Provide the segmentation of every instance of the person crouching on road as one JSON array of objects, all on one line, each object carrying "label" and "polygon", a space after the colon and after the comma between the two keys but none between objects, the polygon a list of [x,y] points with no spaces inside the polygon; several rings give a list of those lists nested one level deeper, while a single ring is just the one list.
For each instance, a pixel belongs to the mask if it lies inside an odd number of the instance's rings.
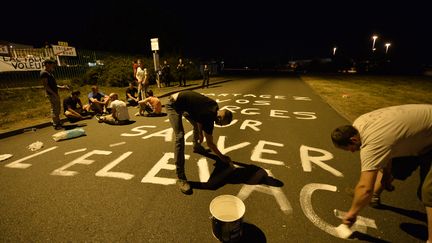
[{"label": "person crouching on road", "polygon": [[208,146],[221,160],[232,168],[234,167],[230,157],[222,154],[218,149],[216,145],[213,141],[213,135],[214,123],[221,125],[226,125],[231,123],[233,117],[231,111],[227,110],[219,110],[217,102],[199,93],[191,91],[182,91],[171,96],[167,105],[167,111],[170,123],[175,133],[175,153],[174,158],[176,166],[176,171],[178,179],[177,183],[181,191],[185,194],[192,194],[192,189],[187,181],[184,168],[185,161],[184,150],[185,145],[184,136],[185,134],[182,122],[182,115],[193,125],[193,152],[203,154],[208,151],[200,144],[205,136],[205,138]]},{"label": "person crouching on road", "polygon": [[109,96],[110,100],[111,101],[109,105],[111,109],[111,114],[109,114],[104,116],[100,116],[100,117],[96,116],[96,119],[98,119],[99,123],[105,122],[105,123],[113,125],[123,125],[128,123],[130,118],[126,104],[124,101],[118,100],[118,94],[112,92]]}]

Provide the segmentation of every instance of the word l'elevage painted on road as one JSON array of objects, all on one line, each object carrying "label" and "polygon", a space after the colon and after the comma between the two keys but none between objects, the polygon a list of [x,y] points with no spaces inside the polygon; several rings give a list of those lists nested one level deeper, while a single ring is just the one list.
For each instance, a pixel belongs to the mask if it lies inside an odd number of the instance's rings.
[{"label": "word l'elevage painted on road", "polygon": [[[65,176],[67,177],[79,175],[80,170],[86,170],[81,165],[91,165],[96,162],[98,163],[107,161],[99,156],[101,155],[106,156],[112,155],[113,151],[101,150],[94,150],[86,152],[86,148],[64,153],[69,155],[84,152],[86,153],[58,168],[51,172],[51,176]],[[303,211],[307,218],[319,228],[332,235],[339,237],[336,232],[335,227],[327,223],[316,214],[312,206],[311,199],[313,191],[320,190],[337,191],[335,186],[319,184],[310,184],[303,187],[300,196],[300,201]],[[273,197],[282,212],[286,215],[293,214],[293,209],[289,200],[281,188],[277,187],[260,185],[252,185],[244,184],[236,196],[245,201],[253,192],[262,193]],[[141,183],[146,183],[162,185],[173,185],[177,182],[174,177],[166,177],[166,173],[160,173],[165,170],[173,171],[173,176],[176,168],[173,163],[174,153],[170,152],[164,154],[148,172],[141,178]],[[115,170],[121,163],[127,161],[126,159],[134,153],[131,151],[127,151],[105,164],[100,170],[96,171],[95,176],[126,180],[130,180],[135,177],[135,174],[125,171],[121,171]],[[322,160],[328,159],[330,153],[324,150],[314,148],[303,145],[299,149],[301,156],[301,162],[304,168],[308,168],[312,162],[325,169],[327,165]],[[44,150],[38,153],[14,161],[5,165],[6,167],[20,169],[27,169],[33,165],[28,162],[32,159],[54,150],[58,147],[55,146]],[[201,157],[196,164],[198,168],[200,181],[204,183],[207,182],[210,176],[209,166],[210,162],[205,157]],[[260,146],[255,147],[255,155],[258,161],[261,160],[266,161],[264,154],[274,154],[276,150],[264,149],[266,142],[262,142]],[[250,144],[235,145],[230,147],[224,147],[226,137],[220,136],[217,143],[222,150],[229,151],[240,149]],[[376,228],[374,223],[365,224],[360,222],[356,229],[366,234],[366,226]],[[273,177],[271,170],[266,170],[267,174]],[[277,147],[284,147],[280,144],[271,144]],[[184,159],[189,160],[190,155],[186,154]],[[313,151],[314,156],[310,155],[308,151]],[[320,151],[322,155],[315,155]],[[368,219],[371,223],[374,220]],[[91,157],[99,158],[97,160]]]}]

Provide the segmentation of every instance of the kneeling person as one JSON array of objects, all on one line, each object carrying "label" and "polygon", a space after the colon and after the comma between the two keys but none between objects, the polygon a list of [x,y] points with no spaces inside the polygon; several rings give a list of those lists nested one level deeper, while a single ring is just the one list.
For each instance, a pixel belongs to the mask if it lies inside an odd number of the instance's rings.
[{"label": "kneeling person", "polygon": [[111,103],[110,101],[111,114],[106,115],[104,116],[96,117],[100,123],[104,122],[113,125],[121,125],[125,124],[130,120],[129,115],[127,107],[125,102],[120,100],[118,100],[118,94],[114,93],[112,93],[109,95]]}]

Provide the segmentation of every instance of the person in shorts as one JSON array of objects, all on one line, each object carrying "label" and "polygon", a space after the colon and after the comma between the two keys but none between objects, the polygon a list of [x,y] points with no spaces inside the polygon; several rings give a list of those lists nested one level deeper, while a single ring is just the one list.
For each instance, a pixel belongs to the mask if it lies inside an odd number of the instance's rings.
[{"label": "person in shorts", "polygon": [[83,105],[79,97],[81,93],[79,92],[81,91],[73,91],[70,96],[64,99],[63,102],[64,114],[70,122],[74,122],[79,121],[85,119],[91,118],[91,117],[87,112],[86,110],[88,105]]},{"label": "person in shorts", "polygon": [[120,100],[118,100],[118,94],[116,93],[111,93],[109,96],[111,103],[110,101],[109,107],[110,105],[111,114],[106,115],[102,116],[96,116],[96,118],[99,122],[100,123],[105,123],[113,125],[121,125],[128,124],[130,118],[129,115],[127,106],[125,102]]},{"label": "person in shorts", "polygon": [[93,85],[91,88],[92,91],[88,94],[88,98],[89,102],[88,111],[92,111],[99,115],[105,112],[106,112],[106,108],[109,102],[109,96],[106,95],[102,92],[100,92],[97,85]]}]

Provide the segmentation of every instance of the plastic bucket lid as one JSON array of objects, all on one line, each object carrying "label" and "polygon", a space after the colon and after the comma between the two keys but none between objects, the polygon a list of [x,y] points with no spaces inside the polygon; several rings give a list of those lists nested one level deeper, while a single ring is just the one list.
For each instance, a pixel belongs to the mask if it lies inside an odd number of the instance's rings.
[{"label": "plastic bucket lid", "polygon": [[238,220],[242,218],[245,212],[245,206],[242,200],[235,196],[231,195],[220,195],[213,199],[210,204],[209,209],[210,207],[210,212],[212,216],[219,220],[223,222],[232,222]]}]

